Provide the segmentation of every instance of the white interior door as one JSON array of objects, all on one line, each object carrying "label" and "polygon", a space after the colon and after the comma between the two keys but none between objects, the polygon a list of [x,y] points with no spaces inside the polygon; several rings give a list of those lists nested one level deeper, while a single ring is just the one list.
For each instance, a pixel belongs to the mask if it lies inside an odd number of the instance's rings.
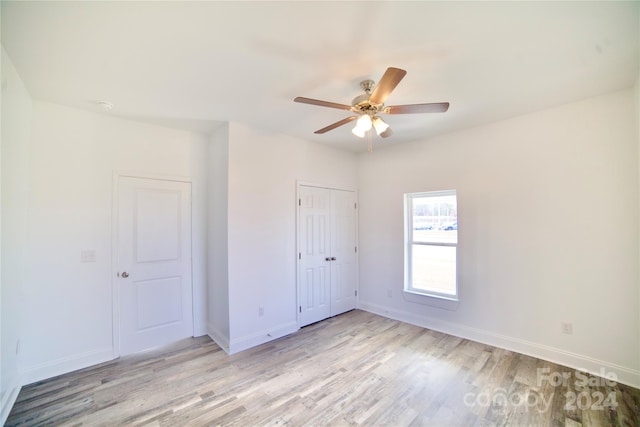
[{"label": "white interior door", "polygon": [[331,312],[330,297],[330,209],[331,203],[330,190],[316,187],[300,186],[299,191],[299,288],[299,322],[301,326],[307,325],[329,317]]},{"label": "white interior door", "polygon": [[166,344],[193,335],[191,260],[191,183],[140,178],[120,177],[118,187],[118,268],[120,323],[120,354],[124,355]]},{"label": "white interior door", "polygon": [[299,273],[298,281],[299,287],[299,325],[304,326],[347,311],[355,308],[356,296],[356,219],[355,192],[300,185],[299,190],[299,217],[298,221]]},{"label": "white interior door", "polygon": [[356,270],[356,214],[355,193],[350,191],[332,190],[331,195],[331,276],[331,312],[332,316],[354,309],[356,305],[356,283],[357,279]]}]

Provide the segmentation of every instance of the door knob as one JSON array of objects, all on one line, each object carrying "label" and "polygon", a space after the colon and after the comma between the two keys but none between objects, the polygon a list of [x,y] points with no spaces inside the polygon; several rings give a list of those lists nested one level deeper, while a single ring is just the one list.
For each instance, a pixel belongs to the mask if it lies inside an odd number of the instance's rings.
[{"label": "door knob", "polygon": [[331,257],[330,259],[331,261],[335,261],[336,259],[336,257]]},{"label": "door knob", "polygon": [[128,278],[129,276],[130,275],[126,272],[123,272],[121,275],[122,278]]},{"label": "door knob", "polygon": [[326,256],[325,261],[331,261],[331,260],[328,256],[327,258]]}]

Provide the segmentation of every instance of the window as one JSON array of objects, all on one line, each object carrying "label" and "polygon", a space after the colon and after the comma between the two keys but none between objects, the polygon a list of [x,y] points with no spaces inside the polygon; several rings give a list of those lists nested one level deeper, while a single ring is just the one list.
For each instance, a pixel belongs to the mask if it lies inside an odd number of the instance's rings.
[{"label": "window", "polygon": [[458,296],[456,267],[457,255],[457,199],[455,190],[405,194],[405,292],[452,300],[457,300]]}]

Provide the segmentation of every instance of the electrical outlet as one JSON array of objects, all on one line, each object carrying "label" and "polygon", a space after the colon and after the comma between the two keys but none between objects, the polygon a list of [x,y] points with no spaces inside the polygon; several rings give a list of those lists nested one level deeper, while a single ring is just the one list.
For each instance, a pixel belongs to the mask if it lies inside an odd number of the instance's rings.
[{"label": "electrical outlet", "polygon": [[570,322],[561,322],[561,330],[563,334],[572,335],[573,327],[572,323]]},{"label": "electrical outlet", "polygon": [[264,315],[264,307],[259,307],[258,310],[258,314],[260,317]]}]

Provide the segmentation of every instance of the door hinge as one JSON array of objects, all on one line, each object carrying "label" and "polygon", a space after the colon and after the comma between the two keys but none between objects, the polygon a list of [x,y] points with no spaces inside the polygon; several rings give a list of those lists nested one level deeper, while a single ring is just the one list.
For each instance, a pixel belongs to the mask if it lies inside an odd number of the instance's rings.
[{"label": "door hinge", "polygon": [[301,199],[299,199],[299,206],[301,206]]},{"label": "door hinge", "polygon": [[358,293],[357,289],[356,291],[355,289],[355,295],[357,298]]},{"label": "door hinge", "polygon": [[357,203],[354,203],[354,209],[357,209]]},{"label": "door hinge", "polygon": [[299,312],[301,313],[302,312],[301,307],[300,305],[299,307]]},{"label": "door hinge", "polygon": [[301,253],[299,253],[299,261],[301,258]]},{"label": "door hinge", "polygon": [[357,246],[354,247],[355,253],[357,253]]}]

